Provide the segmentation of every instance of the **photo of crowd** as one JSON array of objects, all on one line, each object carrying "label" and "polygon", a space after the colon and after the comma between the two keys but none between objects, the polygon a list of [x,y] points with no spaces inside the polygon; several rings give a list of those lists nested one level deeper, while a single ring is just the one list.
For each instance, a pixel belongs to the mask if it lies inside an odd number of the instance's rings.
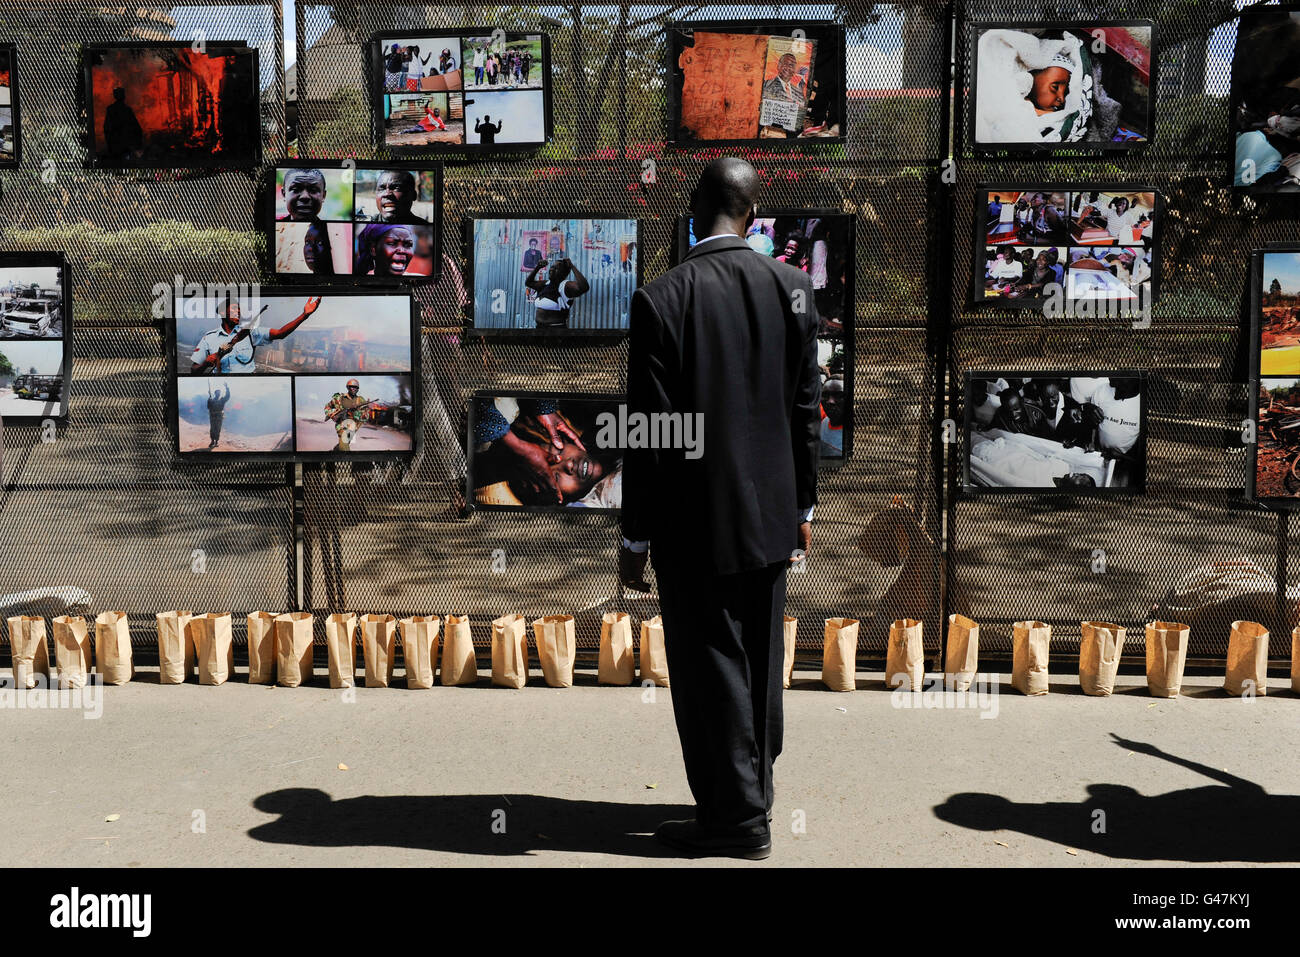
[{"label": "photo of crowd", "polygon": [[413,384],[417,358],[411,296],[388,291],[311,294],[286,290],[256,290],[242,295],[232,291],[176,298],[173,304],[179,452],[194,454],[251,453],[318,460],[337,455],[408,453],[413,449],[416,409]]},{"label": "photo of crowd", "polygon": [[617,416],[618,397],[579,397],[567,395],[521,395],[498,393],[480,393],[472,397],[468,420],[469,466],[469,497],[476,507],[492,509],[577,509],[619,510],[622,497],[622,450],[597,445],[598,421],[602,414]]},{"label": "photo of crowd", "polygon": [[1144,147],[1152,133],[1152,25],[1101,22],[1064,26],[980,27],[976,32],[972,125],[976,148],[1035,148],[1076,145],[1096,149]]},{"label": "photo of crowd", "polygon": [[681,24],[669,28],[670,110],[670,139],[677,142],[737,142],[780,139],[842,139],[844,135],[845,73],[843,28],[837,24],[785,22],[752,26]]},{"label": "photo of crowd", "polygon": [[1032,373],[1028,376],[1000,373],[970,373],[966,382],[966,457],[965,486],[969,489],[1031,489],[1049,492],[1086,493],[1101,490],[1142,491],[1145,480],[1145,381],[1140,375],[1084,376],[1067,373]]},{"label": "photo of crowd", "polygon": [[1242,11],[1232,63],[1231,119],[1234,142],[1233,185],[1261,191],[1300,192],[1300,10],[1262,7]]},{"label": "photo of crowd", "polygon": [[481,147],[542,145],[549,136],[549,49],[545,35],[495,32],[489,35],[482,32],[440,36],[380,35],[373,40],[381,66],[375,108],[384,146],[402,153],[434,147],[476,146]]},{"label": "photo of crowd", "polygon": [[259,164],[262,135],[258,91],[258,49],[239,45],[209,43],[200,50],[190,45],[98,45],[84,47],[85,103],[90,126],[87,134],[88,162],[94,165],[123,168],[166,168],[199,167],[246,168]]},{"label": "photo of crowd", "polygon": [[977,258],[977,302],[1039,302],[1058,289],[1069,301],[1105,301],[1125,305],[1149,301],[1154,293],[1154,248],[1156,240],[1157,196],[1153,191],[1081,190],[1067,188],[1031,190],[986,190],[977,199],[978,243],[984,254]]},{"label": "photo of crowd", "polygon": [[274,235],[273,242],[274,270],[278,275],[315,277],[368,276],[389,280],[429,278],[437,274],[441,191],[439,170],[365,166],[352,169],[328,166],[282,166],[275,169]]},{"label": "photo of crowd", "polygon": [[484,218],[466,220],[473,288],[471,332],[540,332],[621,333],[627,331],[631,297],[640,282],[639,222],[633,219]]},{"label": "photo of crowd", "polygon": [[17,165],[19,148],[18,144],[19,132],[16,111],[15,81],[16,77],[16,47],[12,45],[0,45],[0,167]]}]

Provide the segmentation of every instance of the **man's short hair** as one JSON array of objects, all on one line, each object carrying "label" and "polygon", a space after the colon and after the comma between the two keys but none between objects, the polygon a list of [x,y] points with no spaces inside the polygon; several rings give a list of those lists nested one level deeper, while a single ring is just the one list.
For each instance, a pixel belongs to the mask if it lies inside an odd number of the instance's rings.
[{"label": "man's short hair", "polygon": [[387,175],[396,174],[400,176],[403,183],[410,192],[414,193],[416,188],[416,183],[415,178],[412,172],[408,170],[396,169],[388,169],[381,172],[379,177],[376,178],[376,188],[377,190],[380,179]]},{"label": "man's short hair", "polygon": [[284,175],[284,188],[288,188],[291,181],[297,178],[310,178],[318,180],[323,190],[327,187],[326,179],[322,170],[315,168],[290,168]]}]

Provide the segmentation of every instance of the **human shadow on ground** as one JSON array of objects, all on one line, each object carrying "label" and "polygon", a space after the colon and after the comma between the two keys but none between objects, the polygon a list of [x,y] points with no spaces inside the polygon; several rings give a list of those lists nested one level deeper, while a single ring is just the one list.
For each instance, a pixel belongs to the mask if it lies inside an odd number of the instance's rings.
[{"label": "human shadow on ground", "polygon": [[932,809],[939,820],[979,831],[1010,830],[1112,858],[1144,861],[1163,860],[1202,863],[1228,861],[1259,863],[1300,862],[1300,795],[1270,794],[1259,785],[1224,771],[1164,752],[1154,745],[1128,740],[1111,733],[1117,745],[1133,752],[1163,759],[1221,783],[1148,796],[1121,784],[1094,784],[1087,787],[1088,797],[1080,802],[1016,803],[999,795],[984,793],[958,793]]},{"label": "human shadow on ground", "polygon": [[526,794],[467,794],[408,796],[363,796],[336,800],[317,788],[289,788],[259,795],[252,807],[280,818],[249,829],[249,837],[269,843],[324,847],[399,847],[450,853],[505,856],[528,855],[542,850],[565,853],[593,853],[650,858],[676,856],[653,839],[653,831],[664,820],[693,818],[693,806],[585,801]]}]

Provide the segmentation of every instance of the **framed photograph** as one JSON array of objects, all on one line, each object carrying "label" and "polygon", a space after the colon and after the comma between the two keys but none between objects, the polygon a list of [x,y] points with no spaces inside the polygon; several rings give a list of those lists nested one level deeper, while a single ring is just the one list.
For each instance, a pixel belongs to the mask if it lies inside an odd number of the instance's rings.
[{"label": "framed photograph", "polygon": [[1066,495],[1133,494],[1145,491],[1146,457],[1146,378],[1142,372],[1084,373],[1069,371],[982,371],[965,373],[964,492],[1029,492]]},{"label": "framed photograph", "polygon": [[973,25],[972,72],[967,103],[972,147],[978,151],[1033,151],[1069,148],[1088,150],[1129,150],[1146,147],[1153,135],[1154,27],[1150,20],[981,24]]},{"label": "framed photograph", "polygon": [[261,133],[258,49],[236,42],[211,42],[201,51],[188,44],[88,44],[82,48],[83,83],[82,96],[88,166],[115,168],[179,168],[202,167],[240,169],[257,167],[261,160]]},{"label": "framed photograph", "polygon": [[1241,11],[1232,64],[1230,100],[1230,125],[1234,147],[1233,186],[1259,192],[1300,193],[1300,5],[1277,6],[1257,6]]},{"label": "framed photograph", "polygon": [[846,137],[846,108],[845,35],[843,25],[825,20],[793,21],[677,22],[668,25],[669,143],[682,147],[704,144],[758,144],[769,146],[779,142],[844,142]]},{"label": "framed photograph", "polygon": [[530,214],[525,217],[471,217],[464,219],[464,237],[471,292],[469,334],[481,335],[623,336],[627,332],[631,296],[641,283],[641,248],[639,220],[611,214],[574,219],[567,215]]},{"label": "framed photograph", "polygon": [[1256,441],[1252,443],[1248,487],[1249,495],[1257,501],[1273,504],[1300,503],[1300,244],[1268,246],[1253,252],[1251,274],[1251,415],[1256,424]]},{"label": "framed photograph", "polygon": [[[822,377],[821,461],[826,465],[846,460],[852,451],[854,336],[855,216],[830,210],[775,211],[762,209],[744,238],[757,253],[794,266],[810,275],[819,319],[818,354]],[[678,220],[677,250],[679,262],[697,242],[692,217],[684,216]]]},{"label": "framed photograph", "polygon": [[1144,315],[1158,295],[1160,266],[1157,250],[1163,208],[1161,195],[1151,187],[1137,186],[1034,185],[1008,187],[981,185],[976,192],[974,217],[972,305],[1002,308],[1055,308],[1062,317],[1127,317]]},{"label": "framed photograph", "polygon": [[71,302],[69,270],[62,252],[0,252],[0,416],[22,424],[50,419],[62,420],[67,417],[71,376]]},{"label": "framed photograph", "polygon": [[468,413],[467,451],[468,455],[467,500],[474,509],[531,512],[581,509],[615,513],[621,508],[622,448],[602,446],[602,434],[617,417],[623,396],[570,393],[479,391],[472,396]]},{"label": "framed photograph", "polygon": [[278,164],[267,179],[264,217],[271,271],[278,279],[326,282],[336,279],[380,283],[437,279],[441,268],[442,166],[436,163],[412,164],[395,162],[343,164],[337,161],[303,160]]},{"label": "framed photograph", "polygon": [[461,28],[457,30],[378,33],[371,38],[368,58],[371,80],[373,118],[378,145],[393,155],[425,155],[443,153],[534,149],[550,141],[552,130],[550,39],[547,34],[484,28]]},{"label": "framed photograph", "polygon": [[17,67],[17,46],[13,44],[0,44],[0,168],[17,168],[21,158],[21,131],[19,107]]},{"label": "framed photograph", "polygon": [[175,387],[177,452],[183,456],[215,459],[242,456],[288,461],[390,460],[411,457],[417,446],[421,413],[418,318],[409,290],[354,290],[282,288],[233,285],[178,293],[174,300],[169,360]]}]

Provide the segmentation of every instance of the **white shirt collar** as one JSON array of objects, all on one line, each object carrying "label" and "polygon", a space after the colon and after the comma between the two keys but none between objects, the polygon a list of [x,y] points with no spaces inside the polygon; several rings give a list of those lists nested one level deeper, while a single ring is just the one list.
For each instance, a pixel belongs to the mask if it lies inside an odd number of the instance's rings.
[{"label": "white shirt collar", "polygon": [[715,234],[696,241],[695,246],[698,246],[710,241],[722,238],[743,238],[733,233],[725,233],[723,234]]}]

